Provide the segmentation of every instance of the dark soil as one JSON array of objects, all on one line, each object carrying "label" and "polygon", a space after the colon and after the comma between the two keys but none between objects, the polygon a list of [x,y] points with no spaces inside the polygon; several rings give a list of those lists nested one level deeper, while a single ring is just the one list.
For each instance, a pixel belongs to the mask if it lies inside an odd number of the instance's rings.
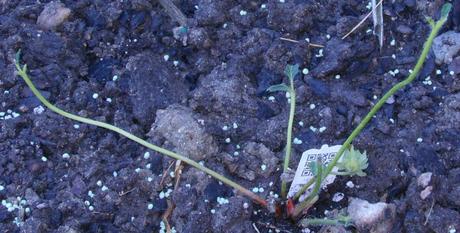
[{"label": "dark soil", "polygon": [[[394,84],[406,77],[418,57],[429,30],[424,16],[436,16],[443,1],[384,1],[385,27],[385,46],[379,50],[377,39],[366,30],[372,27],[371,20],[345,40],[340,39],[368,12],[366,1],[348,0],[286,0],[284,4],[277,0],[186,0],[174,1],[190,20],[188,32],[179,40],[174,38],[173,29],[178,26],[156,1],[61,0],[71,11],[69,18],[56,27],[46,30],[37,25],[37,19],[49,1],[21,0],[0,0],[0,188],[0,232],[159,232],[162,216],[170,203],[176,205],[168,222],[178,232],[257,232],[302,232],[296,224],[275,217],[201,172],[185,166],[178,187],[174,190],[174,179],[169,175],[174,169],[173,160],[153,152],[145,156],[146,149],[127,139],[109,131],[71,121],[40,107],[39,103],[21,79],[14,74],[13,55],[20,49],[35,84],[51,102],[70,112],[111,123],[153,143],[186,154],[249,188],[264,188],[260,196],[268,197],[279,192],[279,179],[289,107],[283,93],[269,94],[264,91],[271,85],[282,82],[284,66],[296,63],[311,72],[295,80],[298,94],[294,136],[304,142],[294,146],[291,168],[295,168],[303,150],[342,143],[379,97]],[[347,207],[347,198],[356,197],[372,202],[381,201],[396,204],[397,217],[392,232],[455,232],[460,230],[460,83],[456,74],[450,76],[447,64],[436,65],[431,53],[418,79],[394,96],[394,102],[385,105],[354,143],[355,148],[367,151],[369,162],[366,177],[340,178],[324,192],[309,217],[323,217],[325,211]],[[424,189],[417,184],[418,176],[431,171],[431,193],[424,199],[419,195]],[[460,11],[455,12],[443,31],[456,30]],[[345,198],[336,204],[331,199],[336,192],[344,192]],[[321,50],[309,45],[306,39],[326,47]],[[345,186],[348,181],[353,181],[354,188]],[[281,37],[297,40],[299,42],[284,41]],[[431,75],[431,85],[423,81]],[[389,75],[396,69],[400,70],[395,76]],[[326,127],[323,132],[311,130]]]}]

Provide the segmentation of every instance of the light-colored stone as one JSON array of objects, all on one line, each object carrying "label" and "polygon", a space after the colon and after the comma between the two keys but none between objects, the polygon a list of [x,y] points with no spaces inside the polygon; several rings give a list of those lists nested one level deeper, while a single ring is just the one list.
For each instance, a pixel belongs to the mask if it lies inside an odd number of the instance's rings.
[{"label": "light-colored stone", "polygon": [[431,180],[432,174],[431,172],[427,172],[422,174],[417,178],[417,184],[423,188],[425,188],[429,184]]},{"label": "light-colored stone", "polygon": [[395,219],[396,213],[396,209],[394,204],[389,204],[381,202],[377,203],[369,203],[368,201],[357,198],[351,198],[348,208],[348,214],[356,226],[359,232],[384,233],[391,232],[392,227]]},{"label": "light-colored stone", "polygon": [[40,14],[37,20],[37,25],[41,28],[45,30],[48,30],[53,29],[60,25],[70,16],[71,11],[68,7],[67,9],[64,4],[58,1],[53,1],[47,4],[46,4],[44,9]]}]

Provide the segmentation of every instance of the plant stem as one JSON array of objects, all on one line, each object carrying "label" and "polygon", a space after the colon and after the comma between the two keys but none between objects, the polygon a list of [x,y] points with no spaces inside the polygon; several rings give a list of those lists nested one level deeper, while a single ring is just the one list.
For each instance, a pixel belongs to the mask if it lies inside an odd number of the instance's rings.
[{"label": "plant stem", "polygon": [[316,226],[333,225],[331,226],[341,225],[341,223],[336,219],[326,219],[316,218],[313,218],[309,219],[304,219],[301,221],[301,225],[305,227],[310,226]]},{"label": "plant stem", "polygon": [[[286,143],[285,158],[284,156],[283,172],[286,173],[288,172],[290,159],[292,144],[292,131],[295,112],[296,99],[296,95],[294,87],[294,82],[293,78],[289,78],[290,82],[290,91],[289,89],[290,96],[290,110],[288,123],[287,132]],[[286,198],[287,194],[287,183],[286,181],[282,181],[281,188],[281,196],[282,198]]]},{"label": "plant stem", "polygon": [[422,52],[416,64],[412,73],[404,80],[400,82],[395,85],[374,105],[370,111],[365,117],[353,131],[343,144],[337,153],[332,161],[327,166],[324,173],[324,177],[328,176],[336,165],[339,160],[346,149],[350,146],[352,141],[356,138],[369,122],[372,118],[377,112],[393,94],[404,87],[410,83],[416,78],[424,63],[432,45],[434,39],[445,22],[446,22],[449,11],[447,14],[441,17],[442,18],[432,25],[432,30],[429,36],[424,44]]},{"label": "plant stem", "polygon": [[294,195],[293,199],[296,200],[310,187],[315,181],[315,179],[311,179],[306,183],[308,184],[306,184]]},{"label": "plant stem", "polygon": [[186,157],[171,151],[152,144],[124,130],[109,124],[75,115],[60,109],[52,104],[39,92],[30,79],[27,73],[27,67],[25,64],[21,70],[21,68],[18,60],[16,60],[16,66],[19,76],[21,76],[33,93],[40,101],[43,104],[48,108],[58,114],[76,121],[96,126],[110,130],[122,135],[148,148],[177,160],[180,160],[202,171],[237,190],[251,199],[255,202],[263,206],[267,207],[267,201],[233,181],[210,169]]},{"label": "plant stem", "polygon": [[307,198],[296,206],[294,210],[293,215],[292,217],[296,218],[300,214],[306,209],[312,206],[318,199],[318,194],[321,188],[321,184],[324,176],[323,175],[323,165],[322,165],[320,160],[318,160],[317,163],[318,164],[317,169],[317,173],[315,177],[315,185],[312,191]]}]

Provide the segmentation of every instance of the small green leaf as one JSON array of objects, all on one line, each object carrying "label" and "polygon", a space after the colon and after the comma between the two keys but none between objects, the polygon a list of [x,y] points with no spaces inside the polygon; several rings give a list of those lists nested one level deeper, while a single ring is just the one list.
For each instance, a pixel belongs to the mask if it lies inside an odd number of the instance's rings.
[{"label": "small green leaf", "polygon": [[266,90],[269,92],[275,92],[280,91],[289,92],[290,90],[288,86],[284,84],[279,84],[271,86]]},{"label": "small green leaf", "polygon": [[361,176],[366,176],[366,173],[362,172],[368,167],[368,159],[366,153],[367,152],[362,153],[358,150],[354,150],[353,146],[352,145],[350,149],[345,151],[343,155],[342,162],[338,163],[337,167],[348,175],[352,176],[356,175]]},{"label": "small green leaf", "polygon": [[320,160],[316,160],[318,161],[313,161],[308,164],[310,165],[308,165],[314,176],[317,176],[320,171],[320,169],[323,170],[325,169],[324,165],[322,164]]},{"label": "small green leaf", "polygon": [[441,11],[441,18],[446,19],[447,19],[448,16],[452,8],[452,4],[451,3],[447,3],[443,5]]},{"label": "small green leaf", "polygon": [[293,65],[287,65],[285,69],[285,75],[291,80],[293,80],[295,76],[299,73],[299,65],[297,64]]},{"label": "small green leaf", "polygon": [[19,64],[20,60],[21,50],[18,50],[18,51],[15,56],[15,63]]},{"label": "small green leaf", "polygon": [[435,26],[435,22],[432,18],[427,16],[428,17],[425,17],[426,20],[432,28]]}]

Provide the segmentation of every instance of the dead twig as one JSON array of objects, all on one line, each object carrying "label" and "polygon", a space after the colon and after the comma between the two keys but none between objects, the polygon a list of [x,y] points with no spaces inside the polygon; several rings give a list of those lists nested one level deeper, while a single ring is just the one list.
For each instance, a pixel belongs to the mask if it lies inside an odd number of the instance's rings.
[{"label": "dead twig", "polygon": [[372,14],[376,8],[380,6],[383,2],[383,0],[381,0],[376,4],[375,8],[372,9],[358,24],[353,27],[351,31],[346,34],[346,35],[341,38],[344,39],[346,38],[362,25]]},{"label": "dead twig", "polygon": [[174,188],[174,190],[177,190],[182,172],[182,170],[184,166],[183,167],[182,162],[181,160],[177,160],[176,163],[175,168],[175,172],[174,170],[175,174],[176,180]]},{"label": "dead twig", "polygon": [[181,26],[185,27],[187,23],[187,17],[183,14],[179,8],[175,6],[173,2],[170,0],[158,0],[159,2],[163,7],[166,11],[169,16],[174,20],[180,24]]},{"label": "dead twig", "polygon": [[162,186],[166,176],[167,176],[168,171],[169,171],[174,163],[174,161],[170,162],[170,163],[167,169],[163,172],[162,177],[162,178],[159,185]]},{"label": "dead twig", "polygon": [[123,191],[119,193],[119,195],[120,197],[132,192],[138,188],[134,188],[132,189],[127,191]]},{"label": "dead twig", "polygon": [[167,200],[167,203],[168,207],[164,213],[162,217],[162,219],[165,224],[166,232],[169,233],[171,232],[171,227],[168,220],[169,217],[172,213],[175,207],[173,203],[169,200]]},{"label": "dead twig", "polygon": [[[287,38],[283,37],[280,37],[280,40],[282,40],[295,43],[299,43],[299,41],[297,40]],[[323,48],[325,46],[318,44],[313,43],[309,43],[307,44],[311,47]]]}]

